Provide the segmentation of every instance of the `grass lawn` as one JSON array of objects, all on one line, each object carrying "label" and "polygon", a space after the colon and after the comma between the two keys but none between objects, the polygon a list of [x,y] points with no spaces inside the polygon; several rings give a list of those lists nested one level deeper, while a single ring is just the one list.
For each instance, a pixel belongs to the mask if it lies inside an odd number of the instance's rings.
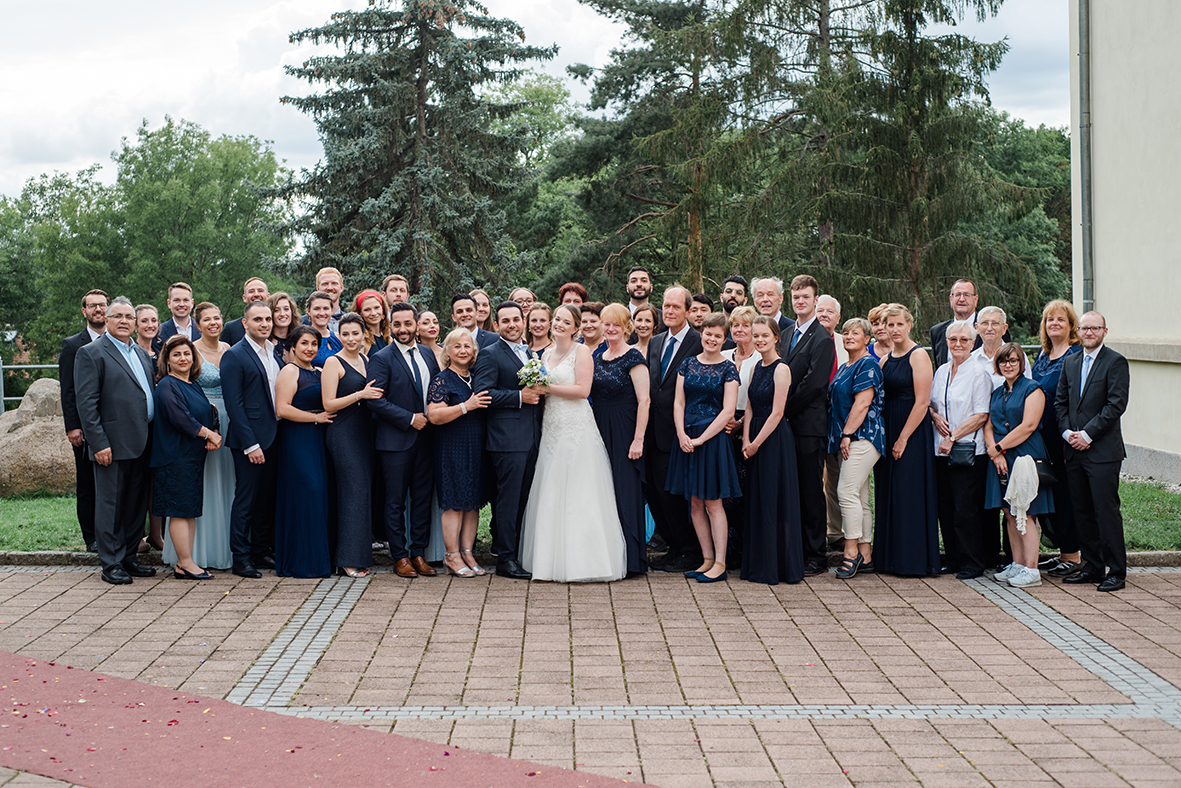
[{"label": "grass lawn", "polygon": [[[38,496],[0,499],[0,550],[30,551],[35,550],[81,550],[83,545],[76,521],[74,497]],[[1181,550],[1181,494],[1171,492],[1154,484],[1132,481],[1121,481],[1122,509],[1125,521],[1125,538],[1129,550]],[[489,528],[490,508],[486,507],[481,512],[476,551],[485,552],[490,546]]]}]

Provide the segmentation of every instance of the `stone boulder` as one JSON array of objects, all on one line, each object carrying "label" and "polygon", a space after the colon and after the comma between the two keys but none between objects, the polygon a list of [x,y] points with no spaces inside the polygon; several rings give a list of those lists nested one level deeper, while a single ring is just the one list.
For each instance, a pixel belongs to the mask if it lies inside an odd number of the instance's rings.
[{"label": "stone boulder", "polygon": [[66,438],[60,398],[59,381],[45,378],[32,383],[17,409],[0,414],[0,497],[32,493],[44,490],[58,494],[69,494],[75,491],[76,480],[72,448]]}]

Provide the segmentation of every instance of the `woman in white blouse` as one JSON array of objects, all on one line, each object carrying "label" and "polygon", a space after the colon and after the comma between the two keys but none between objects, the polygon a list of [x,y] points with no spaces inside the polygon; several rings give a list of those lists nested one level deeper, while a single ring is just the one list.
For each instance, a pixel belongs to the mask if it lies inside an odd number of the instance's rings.
[{"label": "woman in white blouse", "polygon": [[985,474],[988,461],[982,427],[989,414],[992,380],[985,367],[971,356],[977,332],[968,321],[956,320],[949,324],[946,332],[949,360],[935,372],[931,391],[930,412],[935,428],[934,436],[938,494],[938,513],[948,565],[957,569],[957,579],[971,579],[981,576],[985,568],[993,563],[996,555],[988,555],[988,542],[984,537],[985,522],[983,517]]}]

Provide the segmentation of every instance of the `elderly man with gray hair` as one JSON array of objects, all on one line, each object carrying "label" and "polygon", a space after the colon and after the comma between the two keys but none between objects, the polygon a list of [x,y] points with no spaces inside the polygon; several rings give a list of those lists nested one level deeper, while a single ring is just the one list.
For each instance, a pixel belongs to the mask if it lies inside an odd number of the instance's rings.
[{"label": "elderly man with gray hair", "polygon": [[149,355],[130,339],[135,328],[135,310],[130,300],[120,295],[107,307],[105,335],[78,350],[73,369],[78,413],[94,466],[96,498],[95,529],[98,555],[102,565],[101,579],[110,584],[130,584],[133,577],[152,577],[156,570],[140,565],[136,559],[138,544],[142,537],[148,507],[150,435],[154,411],[154,372]]}]

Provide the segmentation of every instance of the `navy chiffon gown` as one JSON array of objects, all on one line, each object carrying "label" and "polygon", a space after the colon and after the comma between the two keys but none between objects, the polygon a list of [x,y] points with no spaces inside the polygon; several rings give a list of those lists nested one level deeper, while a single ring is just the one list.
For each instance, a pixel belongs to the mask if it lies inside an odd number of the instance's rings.
[{"label": "navy chiffon gown", "polygon": [[[275,523],[275,553],[276,571],[279,576],[313,578],[329,576],[331,572],[329,549],[329,509],[327,459],[323,431],[320,424],[288,421],[284,426],[283,446],[278,458],[278,486]],[[323,410],[319,372],[300,367],[296,393],[292,401],[293,407],[310,412]]]},{"label": "navy chiffon gown", "polygon": [[644,503],[644,485],[645,473],[643,457],[633,460],[628,458],[629,449],[635,437],[638,403],[630,372],[636,366],[648,366],[639,350],[631,347],[623,356],[607,360],[602,353],[596,356],[590,399],[596,424],[605,446],[612,470],[617,511],[622,528],[627,554],[626,570],[630,574],[647,572],[646,547],[646,527]]},{"label": "navy chiffon gown", "polygon": [[[780,582],[797,583],[804,579],[804,566],[795,441],[789,422],[783,419],[746,464],[749,487],[748,507],[744,537],[741,577],[745,580],[773,585]],[[751,419],[750,436],[753,441],[763,428],[771,414],[775,393],[774,376],[777,365],[786,363],[777,358],[770,367],[757,362],[750,379],[746,414]]]},{"label": "navy chiffon gown", "polygon": [[876,467],[876,481],[874,562],[877,570],[900,575],[920,576],[939,573],[941,565],[938,536],[936,471],[933,450],[933,429],[930,417],[926,414],[907,442],[906,449],[898,460],[893,459],[892,449],[910,416],[916,400],[910,354],[922,350],[916,346],[903,357],[889,356],[883,367],[885,402],[883,413],[886,437],[885,454]]},{"label": "navy chiffon gown", "polygon": [[[371,413],[362,403],[356,402],[338,411],[326,432],[326,446],[334,467],[337,493],[337,520],[336,565],[359,569],[368,568],[372,563],[372,515],[371,508],[375,455]],[[346,397],[365,388],[368,379],[340,357],[344,373],[338,383],[337,397]]]},{"label": "navy chiffon gown", "polygon": [[[678,446],[671,453],[665,490],[689,499],[695,497],[705,501],[742,497],[741,484],[737,472],[733,448],[730,438],[723,430],[687,455]],[[725,385],[729,382],[740,382],[739,374],[734,364],[728,360],[713,364],[703,364],[694,356],[685,359],[677,373],[682,377],[685,400],[684,425],[686,433],[691,440],[700,437],[721,412],[724,403]]]}]

